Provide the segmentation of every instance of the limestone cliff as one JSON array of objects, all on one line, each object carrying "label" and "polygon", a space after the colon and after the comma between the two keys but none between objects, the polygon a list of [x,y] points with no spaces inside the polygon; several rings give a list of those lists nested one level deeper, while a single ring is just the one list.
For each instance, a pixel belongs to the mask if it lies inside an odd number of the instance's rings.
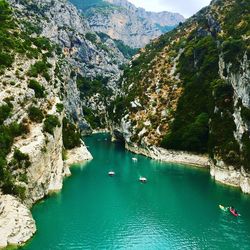
[{"label": "limestone cliff", "polygon": [[137,8],[132,4],[125,0],[116,0],[94,1],[91,5],[78,0],[71,0],[78,8],[82,10],[83,15],[86,16],[91,28],[95,31],[107,34],[112,38],[118,40],[122,40],[125,44],[135,48],[139,48],[143,47],[153,39],[170,30],[175,26],[184,21],[184,17],[177,13],[163,12],[157,13],[145,11],[143,8]]},{"label": "limestone cliff", "polygon": [[[9,0],[12,6],[15,10],[15,14],[18,18],[31,27],[38,27],[30,31],[32,36],[44,36],[61,48],[62,48],[64,60],[58,60],[58,66],[60,63],[61,71],[57,74],[65,81],[69,82],[62,91],[66,92],[65,99],[66,112],[71,114],[84,133],[91,131],[91,127],[93,128],[103,127],[106,122],[106,111],[110,96],[117,91],[116,84],[122,72],[122,66],[127,60],[111,38],[102,39],[94,32],[90,28],[86,20],[72,4],[65,0],[49,1],[51,0],[41,1],[42,0],[29,1]],[[96,82],[98,82],[98,88],[92,90]],[[70,75],[70,77],[65,77],[65,75]]]},{"label": "limestone cliff", "polygon": [[15,245],[23,244],[32,237],[36,230],[35,222],[32,217],[31,212],[19,201],[15,198],[9,195],[0,196],[0,247],[6,247],[8,244]]},{"label": "limestone cliff", "polygon": [[[38,35],[40,28],[33,22],[29,22],[27,17],[22,18],[22,14],[27,14],[23,6],[18,4],[12,8],[3,0],[0,3],[1,22],[0,71],[0,191],[0,247],[4,247],[8,244],[22,244],[34,234],[36,227],[28,208],[51,192],[61,190],[64,176],[70,175],[69,164],[63,160],[64,149],[69,149],[67,162],[81,162],[92,158],[80,138],[79,129],[72,123],[74,111],[66,96],[65,89],[72,89],[71,72],[72,68],[59,45],[52,42],[41,34]],[[76,154],[71,153],[74,148]],[[35,17],[31,14],[30,20]]]},{"label": "limestone cliff", "polygon": [[114,101],[110,118],[113,122],[114,133],[119,136],[123,136],[128,144],[135,144],[145,148],[155,146],[197,153],[207,153],[211,160],[211,173],[215,179],[228,184],[241,187],[244,192],[250,192],[249,172],[250,142],[249,121],[250,123],[249,82],[250,75],[249,68],[249,48],[250,44],[249,37],[249,1],[243,0],[228,0],[224,1],[216,0],[172,31],[155,40],[140,51],[125,70],[122,80],[122,94]]}]

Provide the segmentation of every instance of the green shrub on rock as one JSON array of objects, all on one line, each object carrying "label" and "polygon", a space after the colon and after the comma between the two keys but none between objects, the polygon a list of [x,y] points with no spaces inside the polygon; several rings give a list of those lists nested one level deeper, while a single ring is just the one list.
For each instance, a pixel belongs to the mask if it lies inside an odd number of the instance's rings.
[{"label": "green shrub on rock", "polygon": [[63,121],[63,142],[65,149],[72,149],[72,148],[80,146],[81,144],[80,138],[81,138],[80,132],[78,128],[66,118],[64,118]]},{"label": "green shrub on rock", "polygon": [[86,32],[85,38],[93,43],[96,43],[97,39],[97,37],[95,33],[92,33],[88,32],[87,34]]},{"label": "green shrub on rock", "polygon": [[13,108],[12,104],[8,103],[8,104],[0,106],[0,125],[3,124],[3,123],[10,115]]},{"label": "green shrub on rock", "polygon": [[57,102],[56,107],[57,112],[61,114],[64,109],[64,105],[62,103],[58,103]]},{"label": "green shrub on rock", "polygon": [[13,159],[10,164],[13,165],[11,166],[16,168],[14,169],[21,168],[28,168],[31,164],[31,163],[29,159],[29,155],[21,152],[19,149],[15,149],[13,157]]},{"label": "green shrub on rock", "polygon": [[250,109],[246,107],[242,106],[241,109],[241,116],[245,122],[250,122]]},{"label": "green shrub on rock", "polygon": [[10,67],[14,61],[14,57],[11,55],[7,53],[1,52],[0,53],[0,67]]},{"label": "green shrub on rock", "polygon": [[32,80],[29,81],[28,87],[34,90],[35,92],[35,97],[38,98],[44,98],[46,96],[45,92],[45,88],[38,82],[37,81],[32,79]]},{"label": "green shrub on rock", "polygon": [[38,108],[33,106],[29,108],[28,113],[30,120],[34,122],[41,123],[44,117],[43,112]]},{"label": "green shrub on rock", "polygon": [[34,77],[38,77],[38,75],[41,75],[45,77],[46,78],[48,74],[48,70],[51,66],[50,64],[43,60],[44,61],[37,61],[33,66],[32,64],[28,72],[28,76]]},{"label": "green shrub on rock", "polygon": [[53,115],[47,115],[45,120],[44,122],[44,126],[43,128],[44,132],[47,132],[51,134],[52,136],[54,131],[54,130],[56,127],[60,127],[61,125],[59,120],[57,116]]}]

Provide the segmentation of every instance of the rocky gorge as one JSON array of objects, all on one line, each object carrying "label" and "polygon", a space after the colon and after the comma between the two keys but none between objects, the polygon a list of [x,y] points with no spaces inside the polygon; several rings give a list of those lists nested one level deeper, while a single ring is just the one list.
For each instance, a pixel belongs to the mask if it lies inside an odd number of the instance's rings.
[{"label": "rocky gorge", "polygon": [[[114,102],[112,117],[114,134],[120,139],[124,140],[128,147],[136,145],[136,150],[142,154],[155,156],[154,151],[149,148],[157,147],[169,150],[191,152],[195,154],[205,154],[209,157],[211,174],[217,181],[230,185],[240,187],[243,192],[249,193],[249,149],[249,118],[249,27],[248,23],[250,7],[248,1],[236,1],[230,0],[223,2],[218,0],[212,2],[209,6],[203,9],[174,30],[153,41],[143,49],[139,53],[125,70],[122,80],[122,89],[121,93]],[[231,16],[238,12],[237,19]],[[156,157],[160,159],[165,157]]]},{"label": "rocky gorge", "polygon": [[[241,188],[243,192],[250,193],[249,153],[250,149],[249,127],[250,115],[249,82],[250,78],[249,65],[249,3],[245,0],[212,1],[211,5],[177,26],[174,30],[155,39],[130,60],[135,51],[116,41],[122,39],[126,45],[133,38],[132,47],[142,47],[152,39],[162,34],[155,23],[163,27],[169,24],[168,13],[156,15],[137,8],[125,1],[106,1],[112,4],[111,12],[114,18],[103,20],[103,13],[92,9],[94,14],[86,19],[79,10],[66,0],[47,1],[9,0],[0,0],[0,37],[0,148],[0,248],[9,244],[20,245],[27,241],[36,231],[35,223],[29,210],[35,203],[53,192],[61,190],[64,177],[70,175],[69,166],[75,163],[81,163],[92,158],[81,138],[81,134],[88,134],[94,131],[110,131],[116,139],[124,140],[127,149],[138,154],[143,154],[156,160],[210,167],[210,174],[218,181]],[[126,29],[118,36],[113,25],[129,22],[136,26],[138,36],[134,35],[133,27]],[[125,22],[124,17],[117,19],[121,9],[126,17],[128,12],[136,14]],[[172,17],[173,26],[183,20],[181,16]],[[107,30],[100,28],[98,22],[112,29]],[[144,18],[143,25],[138,20],[138,15]],[[146,27],[146,34],[139,33]]]}]

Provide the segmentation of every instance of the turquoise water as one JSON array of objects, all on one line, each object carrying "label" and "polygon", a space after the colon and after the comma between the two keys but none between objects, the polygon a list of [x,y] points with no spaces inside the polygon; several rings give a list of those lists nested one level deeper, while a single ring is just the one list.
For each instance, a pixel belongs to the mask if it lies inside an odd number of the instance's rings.
[{"label": "turquoise water", "polygon": [[[37,224],[38,231],[34,237],[23,249],[41,250],[68,249],[250,249],[250,196],[245,195],[236,189],[217,184],[210,178],[208,171],[200,169],[172,164],[160,163],[141,156],[137,156],[124,150],[122,146],[110,142],[108,135],[95,135],[84,139],[94,157],[92,161],[82,166],[76,166],[72,168],[72,176],[65,180],[62,192],[52,196],[35,206],[32,211]],[[231,205],[236,207],[242,216],[238,218],[234,217],[218,208],[218,204]],[[143,184],[137,181],[140,175],[148,177],[148,184]],[[109,170],[114,170],[117,174],[113,178],[106,175]],[[132,157],[138,158],[138,163],[133,163]]]}]

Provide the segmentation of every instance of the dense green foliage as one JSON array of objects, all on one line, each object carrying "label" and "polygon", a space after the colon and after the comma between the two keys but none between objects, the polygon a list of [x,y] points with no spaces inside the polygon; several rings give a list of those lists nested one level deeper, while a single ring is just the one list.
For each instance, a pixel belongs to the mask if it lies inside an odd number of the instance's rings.
[{"label": "dense green foliage", "polygon": [[125,58],[129,59],[133,57],[138,51],[140,49],[134,48],[132,48],[127,45],[125,45],[123,41],[119,40],[114,40],[115,43],[117,47],[123,55]]},{"label": "dense green foliage", "polygon": [[89,108],[84,106],[83,109],[84,118],[85,118],[87,122],[91,125],[92,129],[102,128],[103,125],[101,124],[105,124],[105,122],[102,118],[100,114],[96,113],[96,112]]},{"label": "dense green foliage", "polygon": [[6,158],[7,154],[9,154],[11,150],[11,148],[14,142],[14,138],[23,134],[27,133],[27,128],[22,124],[13,123],[8,126],[0,125],[0,188],[1,186],[3,192],[7,194],[13,194],[18,196],[23,199],[24,197],[25,190],[21,187],[15,184],[14,181],[13,176],[12,176],[8,166],[7,165]]},{"label": "dense green foliage", "polygon": [[216,44],[216,40],[209,36],[202,39],[194,37],[186,44],[184,52],[180,58],[179,65],[179,70],[185,86],[184,92],[179,101],[178,107],[175,115],[175,119],[171,127],[171,132],[163,139],[162,146],[168,148],[179,149],[200,152],[206,152],[208,149],[208,122],[214,108],[213,103],[211,83],[218,78],[218,67],[219,53]]},{"label": "dense green foliage", "polygon": [[250,109],[243,106],[241,108],[241,116],[245,122],[250,122]]},{"label": "dense green foliage", "polygon": [[10,103],[8,103],[8,104],[0,106],[0,125],[2,125],[5,120],[9,117],[13,108],[13,105]]},{"label": "dense green foliage", "polygon": [[119,40],[113,39],[108,35],[104,33],[100,32],[97,33],[103,43],[105,43],[108,39],[112,39],[121,53],[122,53],[125,58],[129,59],[133,57],[138,51],[140,49],[134,48],[132,48],[127,45],[125,45],[123,41]]},{"label": "dense green foliage", "polygon": [[35,80],[33,79],[29,81],[28,87],[34,90],[35,92],[35,97],[38,98],[44,98],[46,96],[45,92],[45,88],[38,82]]},{"label": "dense green foliage", "polygon": [[81,145],[81,141],[80,139],[81,137],[79,129],[72,123],[66,118],[64,118],[63,121],[63,144],[65,149],[71,149],[75,147],[79,147]]},{"label": "dense green foliage", "polygon": [[248,172],[250,171],[250,164],[249,166],[250,158],[250,142],[249,133],[245,132],[243,135],[242,140],[243,145],[242,152],[242,159],[243,165]]},{"label": "dense green foliage", "polygon": [[48,72],[48,70],[51,66],[51,64],[47,63],[47,62],[43,60],[41,61],[37,61],[33,66],[32,64],[29,70],[28,75],[32,77],[38,77],[38,75],[42,75],[48,82],[50,79]]},{"label": "dense green foliage", "polygon": [[245,52],[246,52],[247,47],[245,43],[242,39],[237,39],[229,38],[229,39],[224,42],[223,42],[222,46],[223,46],[222,50],[225,62],[227,63],[231,62],[232,64],[231,68],[229,69],[233,72],[237,72],[239,69],[240,65],[240,61],[243,57]]},{"label": "dense green foliage", "polygon": [[11,124],[7,126],[3,125],[0,126],[0,149],[1,147],[0,153],[0,157],[3,156],[5,156],[10,152],[12,144],[13,144],[14,140],[14,138],[23,134],[27,132],[26,126],[22,124],[18,124],[14,122],[14,123]]},{"label": "dense green foliage", "polygon": [[57,116],[53,115],[47,115],[45,120],[44,122],[44,126],[43,128],[44,132],[47,132],[51,134],[52,136],[54,132],[54,130],[56,127],[60,127],[61,125],[61,124]]},{"label": "dense green foliage", "polygon": [[234,122],[233,113],[233,89],[231,85],[224,82],[220,80],[215,83],[214,88],[214,94],[215,104],[218,110],[211,115],[210,131],[209,146],[209,152],[211,157],[218,156],[222,158],[226,163],[231,164],[237,166],[240,162],[240,157],[239,146],[237,142],[234,137],[234,131],[236,130],[236,126]]},{"label": "dense green foliage", "polygon": [[[38,58],[39,52],[41,55],[42,49],[48,52],[43,56],[45,57],[50,56],[55,47],[51,46],[48,39],[41,37],[34,37],[29,35],[35,32],[39,34],[39,29],[28,22],[22,22],[22,30],[19,29],[18,22],[14,19],[12,15],[12,11],[9,6],[6,0],[0,0],[0,72],[2,72],[6,67],[10,67],[14,61],[15,56],[19,53],[25,55],[29,58]],[[34,67],[28,72],[32,75],[36,75],[40,73],[36,71],[36,67]],[[43,70],[43,77],[49,77],[45,70]],[[48,63],[46,66],[48,67]],[[35,47],[31,46],[34,45]]]},{"label": "dense green foliage", "polygon": [[16,27],[11,17],[11,11],[8,4],[5,0],[0,0],[0,69],[11,66],[14,60],[14,56],[10,51],[14,48],[15,48],[16,43],[18,43],[17,39],[10,33],[10,30],[12,30]]},{"label": "dense green foliage", "polygon": [[93,43],[96,43],[97,39],[97,37],[95,33],[92,33],[88,32],[87,34],[86,32],[85,38]]},{"label": "dense green foliage", "polygon": [[14,152],[13,159],[10,164],[13,170],[13,166],[16,169],[24,168],[28,168],[31,164],[31,163],[29,159],[29,155],[22,152],[18,149],[15,149]]},{"label": "dense green foliage", "polygon": [[200,113],[193,122],[189,124],[181,131],[174,133],[173,132],[166,135],[166,136],[163,140],[162,145],[165,147],[173,149],[186,150],[198,152],[206,152],[207,150],[208,135],[209,131],[208,122],[208,114],[206,113]]},{"label": "dense green foliage", "polygon": [[[250,24],[243,23],[249,19],[249,13],[242,9],[243,5],[250,7],[249,1],[241,0],[240,2],[233,5],[231,10],[225,14],[224,30],[227,34],[222,40],[215,35],[201,38],[197,35],[205,23],[204,30],[208,23],[200,18],[200,25],[198,30],[191,33],[185,46],[185,50],[180,58],[179,65],[179,71],[184,83],[184,93],[180,99],[170,133],[163,140],[162,145],[168,148],[191,150],[197,152],[204,152],[208,151],[211,157],[221,158],[226,164],[237,166],[241,166],[241,160],[246,158],[246,150],[244,151],[245,156],[241,156],[239,145],[234,136],[236,128],[233,115],[234,110],[233,101],[233,97],[234,91],[231,85],[219,79],[218,73],[218,55],[222,54],[226,64],[231,63],[230,72],[234,73],[239,71],[240,63],[247,49],[247,41],[244,41],[241,36],[247,32],[246,26]],[[193,137],[197,137],[194,131],[186,138],[190,125],[195,119],[196,114],[205,112],[208,116],[206,127],[208,132],[202,137],[203,145],[200,145],[198,150],[194,146],[196,143],[187,144],[187,140],[192,141]],[[250,119],[250,112],[246,107],[241,107],[241,115],[246,121]],[[239,27],[239,23],[244,24],[243,29],[239,28],[235,33],[235,26]],[[239,12],[239,16],[234,14]],[[227,72],[223,73],[227,76]],[[245,141],[247,141],[245,134]]]},{"label": "dense green foliage", "polygon": [[250,3],[249,0],[235,0],[237,1],[233,4],[232,4],[230,10],[229,8],[229,12],[225,7],[224,13],[225,17],[224,24],[224,29],[226,32],[227,37],[232,37],[235,39],[240,39],[244,33],[248,37],[250,33],[250,15],[249,11],[250,7]]},{"label": "dense green foliage", "polygon": [[58,103],[57,102],[56,107],[57,112],[61,114],[64,109],[64,105],[62,103]]},{"label": "dense green foliage", "polygon": [[41,123],[43,120],[44,116],[42,110],[39,109],[39,108],[32,106],[31,106],[28,111],[28,113],[30,120],[34,122]]},{"label": "dense green foliage", "polygon": [[52,47],[50,42],[48,38],[42,37],[38,37],[35,39],[33,39],[34,46],[35,45],[39,48],[43,50],[52,50]]},{"label": "dense green foliage", "polygon": [[82,96],[90,96],[94,94],[99,93],[103,96],[111,95],[110,94],[106,87],[109,79],[101,76],[98,76],[94,78],[93,79],[84,77],[78,74],[77,77],[77,86],[80,91]]}]

